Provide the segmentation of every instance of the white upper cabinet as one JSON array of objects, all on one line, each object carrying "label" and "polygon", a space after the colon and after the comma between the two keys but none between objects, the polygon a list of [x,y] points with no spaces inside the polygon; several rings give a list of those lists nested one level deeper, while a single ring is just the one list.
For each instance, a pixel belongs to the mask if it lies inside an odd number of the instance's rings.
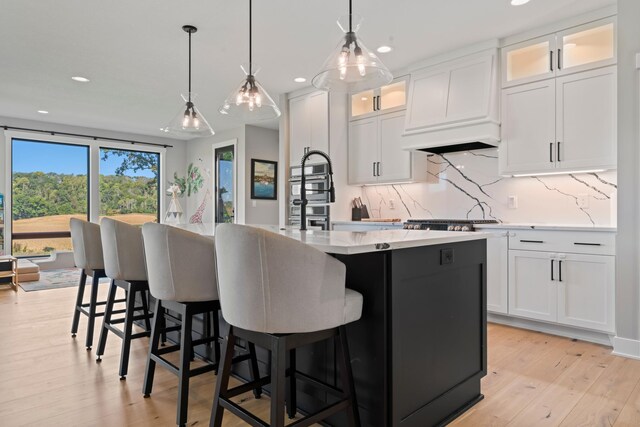
[{"label": "white upper cabinet", "polygon": [[397,77],[391,84],[382,87],[357,93],[350,96],[351,100],[350,105],[350,120],[360,119],[386,113],[402,110],[406,109],[406,95],[409,76]]},{"label": "white upper cabinet", "polygon": [[502,143],[500,153],[500,173],[504,175],[530,174],[549,172],[570,172],[590,170],[612,169],[616,168],[617,118],[617,90],[616,65],[603,68],[508,88],[503,90],[502,103]]},{"label": "white upper cabinet", "polygon": [[497,74],[496,63],[497,50],[491,49],[482,52],[421,69],[412,73],[407,106],[407,112],[405,124],[405,132],[409,134],[414,133],[427,132],[434,128],[450,126],[463,121],[477,121],[490,119],[497,122],[497,114],[495,98],[496,90],[494,79]]},{"label": "white upper cabinet", "polygon": [[399,182],[413,182],[426,180],[427,174],[427,157],[425,153],[403,150],[401,146],[401,140],[404,127],[404,111],[398,111],[364,119],[351,121],[349,125],[348,159],[349,169],[349,185],[381,184]]},{"label": "white upper cabinet", "polygon": [[[328,153],[329,149],[329,102],[328,93],[324,91],[316,91],[311,93],[289,99],[289,129],[290,151],[290,165],[298,165],[303,155],[310,150],[320,150]],[[324,161],[319,157],[310,157],[309,163]]]},{"label": "white upper cabinet", "polygon": [[617,62],[616,29],[615,18],[609,18],[604,20],[600,20],[564,31],[557,34],[558,52],[559,63],[557,65],[557,76],[615,64]]},{"label": "white upper cabinet", "polygon": [[556,35],[549,35],[508,46],[502,49],[502,83],[503,87],[535,81],[548,78],[555,76],[555,66],[554,62],[556,47]]},{"label": "white upper cabinet", "polygon": [[507,46],[502,49],[502,87],[507,87],[611,65],[617,63],[616,50],[616,23],[615,18],[606,18],[560,32],[529,40],[516,44]]}]

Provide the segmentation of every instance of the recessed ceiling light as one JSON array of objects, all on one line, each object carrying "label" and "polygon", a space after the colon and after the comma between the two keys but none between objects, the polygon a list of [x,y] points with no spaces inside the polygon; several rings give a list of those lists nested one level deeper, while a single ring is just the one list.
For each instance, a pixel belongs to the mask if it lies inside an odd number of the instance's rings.
[{"label": "recessed ceiling light", "polygon": [[73,75],[72,80],[79,82],[88,82],[91,81],[87,78],[80,76],[74,76]]},{"label": "recessed ceiling light", "polygon": [[525,4],[529,2],[531,0],[511,0],[511,5],[516,6],[524,5]]},{"label": "recessed ceiling light", "polygon": [[302,83],[306,82],[306,78],[302,77],[298,77],[294,79],[294,82],[298,83]]},{"label": "recessed ceiling light", "polygon": [[378,47],[377,50],[378,53],[387,53],[392,51],[394,49],[390,46],[386,45],[382,45]]},{"label": "recessed ceiling light", "polygon": [[49,114],[49,112],[45,110],[38,110],[37,112],[41,114]]}]

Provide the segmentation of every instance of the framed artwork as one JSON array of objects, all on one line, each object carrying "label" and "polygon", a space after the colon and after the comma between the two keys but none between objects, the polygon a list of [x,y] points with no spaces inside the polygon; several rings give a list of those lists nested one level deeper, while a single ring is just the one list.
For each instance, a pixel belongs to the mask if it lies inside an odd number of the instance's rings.
[{"label": "framed artwork", "polygon": [[255,159],[251,159],[251,199],[273,200],[277,200],[277,161],[272,161]]}]

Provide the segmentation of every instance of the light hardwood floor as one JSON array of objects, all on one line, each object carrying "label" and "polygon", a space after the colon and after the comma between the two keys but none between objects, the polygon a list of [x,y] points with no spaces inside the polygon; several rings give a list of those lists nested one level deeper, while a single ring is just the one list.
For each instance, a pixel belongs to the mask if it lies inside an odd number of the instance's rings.
[{"label": "light hardwood floor", "polygon": [[[76,288],[29,292],[0,289],[0,425],[83,426],[174,426],[177,391],[177,378],[158,366],[151,398],[144,399],[141,392],[148,340],[142,339],[133,341],[129,373],[126,381],[119,381],[118,371],[120,340],[111,333],[102,364],[95,363],[95,349],[88,353],[84,347],[86,317],[82,318],[78,337],[72,340],[69,330]],[[640,362],[611,355],[611,349],[603,346],[492,324],[489,328],[489,369],[482,388],[486,398],[452,424],[458,426],[640,426]],[[189,425],[208,425],[215,379],[213,372],[192,379],[189,397]],[[267,420],[269,397],[255,400],[249,392],[235,400]],[[244,426],[240,420],[225,412],[225,426]]]}]

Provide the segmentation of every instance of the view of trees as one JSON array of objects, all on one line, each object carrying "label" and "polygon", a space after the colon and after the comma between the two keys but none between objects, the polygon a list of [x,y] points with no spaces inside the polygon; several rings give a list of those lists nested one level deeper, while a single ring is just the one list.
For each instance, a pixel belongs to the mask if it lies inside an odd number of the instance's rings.
[{"label": "view of trees", "polygon": [[[16,172],[13,178],[13,219],[17,220],[45,216],[87,213],[87,175],[72,175],[38,172],[24,173]],[[158,209],[157,179],[138,176],[134,177],[122,175],[100,175],[101,215],[136,213],[156,213]]]}]

